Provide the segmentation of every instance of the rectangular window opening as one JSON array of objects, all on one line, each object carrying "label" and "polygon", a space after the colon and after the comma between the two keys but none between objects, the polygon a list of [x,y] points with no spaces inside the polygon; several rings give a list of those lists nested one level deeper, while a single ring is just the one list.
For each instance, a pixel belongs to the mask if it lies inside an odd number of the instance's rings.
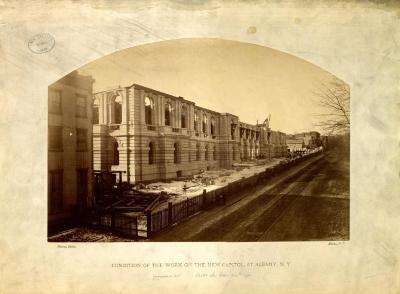
[{"label": "rectangular window opening", "polygon": [[49,90],[48,105],[49,113],[56,114],[61,114],[62,112],[62,100],[61,91],[55,90]]},{"label": "rectangular window opening", "polygon": [[52,171],[49,171],[48,187],[49,199],[48,210],[49,208],[49,214],[53,214],[62,213],[63,209],[63,171],[61,170],[56,170]]},{"label": "rectangular window opening", "polygon": [[76,131],[76,151],[87,151],[87,129],[83,129],[77,128]]},{"label": "rectangular window opening", "polygon": [[87,117],[87,105],[86,100],[87,100],[86,96],[80,95],[76,95],[76,116],[81,117]]},{"label": "rectangular window opening", "polygon": [[48,133],[48,149],[51,151],[62,151],[63,147],[63,143],[62,128],[61,126],[49,126]]}]

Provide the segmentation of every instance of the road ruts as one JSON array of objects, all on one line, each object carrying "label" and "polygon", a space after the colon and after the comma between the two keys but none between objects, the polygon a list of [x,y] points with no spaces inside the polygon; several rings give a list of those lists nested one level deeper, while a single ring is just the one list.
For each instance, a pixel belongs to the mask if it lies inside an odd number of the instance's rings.
[{"label": "road ruts", "polygon": [[257,198],[246,204],[235,212],[228,215],[212,226],[205,229],[196,235],[186,241],[256,241],[264,234],[280,215],[282,215],[285,211],[297,198],[296,194],[298,194],[308,186],[311,179],[315,173],[324,168],[325,161],[321,159],[314,165],[305,167],[270,190],[262,194]]},{"label": "road ruts", "polygon": [[[323,165],[324,156],[320,155],[281,172],[281,174],[271,179],[266,183],[241,193],[236,197],[229,201],[227,205],[215,208],[211,210],[203,212],[185,221],[154,237],[151,241],[255,241],[258,235],[262,235],[257,228],[267,226],[272,223],[281,212],[290,204],[293,199],[287,197],[281,200],[287,193],[294,194],[292,193],[303,189],[307,186],[307,182]],[[257,220],[259,216],[267,217],[265,221],[260,222]]]}]

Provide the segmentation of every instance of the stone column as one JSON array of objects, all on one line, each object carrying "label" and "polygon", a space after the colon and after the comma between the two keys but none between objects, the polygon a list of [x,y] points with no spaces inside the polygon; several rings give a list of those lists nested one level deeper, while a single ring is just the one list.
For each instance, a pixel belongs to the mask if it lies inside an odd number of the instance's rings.
[{"label": "stone column", "polygon": [[160,100],[161,104],[160,102],[161,119],[161,124],[159,125],[165,126],[165,99],[162,95]]},{"label": "stone column", "polygon": [[103,93],[98,96],[99,102],[99,124],[105,124],[104,113],[104,95]]},{"label": "stone column", "polygon": [[109,112],[108,110],[109,116],[109,123],[113,124],[115,123],[114,106],[114,102],[113,104],[114,98],[115,97],[110,95],[107,100],[108,100],[107,103],[108,101],[108,106]]},{"label": "stone column", "polygon": [[194,105],[190,105],[189,110],[189,120],[188,125],[189,127],[189,131],[191,131],[191,134],[194,130],[194,119],[195,113],[194,115],[195,110],[195,106]]},{"label": "stone column", "polygon": [[160,95],[155,96],[157,97],[153,97],[154,99],[154,111],[153,124],[158,126],[161,125],[161,100]]},{"label": "stone column", "polygon": [[107,93],[103,93],[102,96],[102,108],[103,118],[103,122],[104,124],[108,124],[108,114],[107,103],[108,97]]},{"label": "stone column", "polygon": [[141,93],[139,100],[139,104],[141,120],[141,124],[145,125],[145,101],[144,101],[146,94],[144,90],[142,90]]},{"label": "stone column", "polygon": [[182,103],[179,101],[178,100],[176,104],[177,106],[177,113],[176,117],[177,119],[176,127],[180,128],[182,127],[181,122],[181,111]]},{"label": "stone column", "polygon": [[127,122],[127,115],[128,117],[127,106],[128,102],[127,101],[127,97],[126,90],[124,89],[125,90],[120,92],[122,97],[122,119],[121,124],[125,125]]}]

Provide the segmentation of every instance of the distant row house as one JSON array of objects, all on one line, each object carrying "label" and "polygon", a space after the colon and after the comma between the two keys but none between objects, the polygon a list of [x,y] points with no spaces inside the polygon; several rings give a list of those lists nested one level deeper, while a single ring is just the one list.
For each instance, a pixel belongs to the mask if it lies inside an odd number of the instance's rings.
[{"label": "distant row house", "polygon": [[286,141],[288,150],[291,152],[294,152],[303,151],[305,148],[304,140],[303,139],[289,138]]},{"label": "distant row house", "polygon": [[48,91],[48,218],[49,228],[63,223],[73,213],[82,210],[91,205],[92,185],[92,87],[94,80],[90,77],[80,75],[75,71],[49,86]]},{"label": "distant row house", "polygon": [[286,141],[289,152],[303,151],[307,149],[313,149],[318,147],[322,145],[323,142],[322,137],[319,132],[313,131],[309,132],[305,132],[299,133],[292,135],[288,135]]}]

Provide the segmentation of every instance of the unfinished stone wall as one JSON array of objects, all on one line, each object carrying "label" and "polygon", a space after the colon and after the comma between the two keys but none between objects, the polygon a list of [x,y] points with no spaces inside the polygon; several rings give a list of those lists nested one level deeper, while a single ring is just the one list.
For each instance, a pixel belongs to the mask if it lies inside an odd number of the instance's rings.
[{"label": "unfinished stone wall", "polygon": [[[240,137],[240,128],[241,124],[237,116],[226,113],[219,113],[197,106],[190,101],[135,84],[129,87],[115,89],[102,92],[95,95],[96,99],[101,96],[102,101],[99,105],[99,123],[102,127],[94,126],[95,162],[100,169],[124,171],[123,180],[133,183],[171,179],[193,175],[205,170],[224,168],[232,168],[233,164],[241,161],[245,152],[245,159],[254,159],[256,155],[263,153],[260,131],[260,127],[246,124],[246,139]],[[122,103],[122,120],[121,124],[115,124],[118,109],[114,104],[117,95]],[[110,147],[113,141],[118,141],[119,165],[112,164],[116,149]]]}]

